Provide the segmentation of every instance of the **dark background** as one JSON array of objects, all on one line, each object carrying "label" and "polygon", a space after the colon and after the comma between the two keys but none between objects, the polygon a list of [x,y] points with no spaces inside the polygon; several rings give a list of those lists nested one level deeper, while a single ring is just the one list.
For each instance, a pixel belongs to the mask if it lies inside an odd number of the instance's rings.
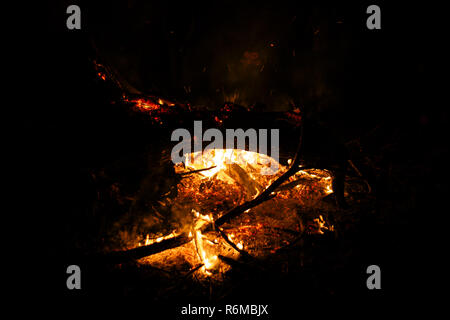
[{"label": "dark background", "polygon": [[[386,238],[382,244],[367,242],[383,261],[383,282],[386,286],[382,293],[352,294],[351,287],[345,292],[353,298],[357,295],[365,301],[390,301],[399,297],[417,297],[424,293],[423,285],[430,282],[425,274],[437,264],[433,251],[423,240],[440,209],[437,201],[426,200],[424,209],[418,205],[425,199],[440,199],[449,188],[437,178],[447,162],[447,145],[443,134],[448,123],[448,111],[434,99],[442,84],[440,79],[430,76],[439,53],[435,46],[442,38],[435,34],[440,29],[439,6],[426,4],[376,2],[381,8],[382,30],[367,30],[365,9],[373,2],[291,2],[275,1],[211,3],[138,1],[96,2],[78,1],[82,11],[82,30],[67,30],[65,8],[76,2],[57,1],[46,4],[45,28],[38,31],[39,38],[30,40],[31,51],[24,53],[33,67],[32,76],[28,80],[36,102],[26,126],[32,130],[30,150],[37,160],[32,162],[39,174],[31,183],[39,195],[33,217],[38,223],[40,265],[43,271],[41,291],[55,298],[62,293],[70,300],[65,291],[65,265],[75,263],[67,253],[64,226],[77,222],[77,213],[85,207],[89,191],[84,189],[85,183],[80,175],[80,168],[98,167],[137,148],[144,138],[136,139],[136,132],[120,111],[113,111],[92,76],[92,65],[89,59],[97,52],[122,78],[139,91],[172,98],[210,109],[219,108],[236,89],[241,93],[238,103],[245,105],[260,104],[265,111],[287,111],[295,104],[302,107],[311,119],[330,129],[343,142],[362,136],[381,123],[386,136],[396,133],[399,143],[389,155],[390,162],[405,163],[416,169],[410,179],[418,204],[394,235]],[[259,54],[254,59],[244,52]],[[191,86],[191,91],[186,93],[185,86]]]}]

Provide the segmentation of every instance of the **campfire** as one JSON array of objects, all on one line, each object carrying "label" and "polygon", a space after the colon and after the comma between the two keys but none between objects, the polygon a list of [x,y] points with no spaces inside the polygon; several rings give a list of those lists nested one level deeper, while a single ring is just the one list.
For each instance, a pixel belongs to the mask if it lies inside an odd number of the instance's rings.
[{"label": "campfire", "polygon": [[[105,246],[105,260],[119,266],[131,261],[142,267],[180,275],[194,275],[197,280],[222,281],[227,272],[242,263],[258,262],[277,257],[303,243],[305,238],[324,237],[335,234],[334,215],[338,210],[333,187],[335,173],[331,169],[317,168],[311,163],[305,163],[302,157],[301,138],[292,142],[299,144],[295,152],[289,147],[288,156],[284,155],[282,161],[273,158],[266,154],[242,149],[210,149],[184,154],[184,162],[177,164],[167,161],[163,167],[170,167],[170,174],[164,181],[171,189],[139,210],[140,219],[134,220],[119,219],[111,233],[112,242]],[[177,103],[155,96],[147,96],[122,93],[120,100],[131,110],[159,128],[177,126],[181,121],[190,122],[186,119],[214,119],[208,123],[221,127],[236,126],[236,116],[243,111],[233,104],[227,104],[216,113],[206,113],[187,104]],[[299,112],[295,111],[277,115],[281,122],[270,120],[273,126],[276,122],[285,129],[302,127],[302,118]],[[360,192],[361,183],[353,181],[346,188],[346,194],[353,191]],[[254,113],[263,124],[269,119],[262,114]],[[279,169],[264,175],[272,165]],[[132,203],[137,201],[132,194]]]},{"label": "campfire", "polygon": [[[80,29],[67,30],[65,18],[71,18],[63,4],[48,8],[49,28],[37,55],[35,78],[24,81],[34,86],[32,101],[44,100],[44,108],[30,108],[38,117],[22,111],[18,121],[31,129],[31,148],[18,146],[38,158],[21,167],[21,172],[39,173],[16,178],[24,202],[42,204],[42,210],[29,211],[43,226],[31,225],[44,238],[34,250],[30,245],[15,251],[20,254],[35,251],[45,272],[33,272],[46,283],[41,287],[71,298],[81,296],[93,300],[123,297],[144,298],[146,314],[156,315],[151,305],[168,305],[163,318],[180,318],[180,306],[194,305],[223,307],[227,304],[270,304],[271,318],[290,318],[271,311],[293,307],[297,317],[307,305],[304,298],[349,298],[349,310],[359,303],[353,297],[377,298],[401,295],[403,288],[416,286],[416,254],[423,238],[411,224],[439,214],[434,199],[445,198],[447,183],[441,178],[446,162],[446,143],[437,132],[447,124],[447,112],[426,108],[430,86],[427,63],[421,52],[434,51],[417,44],[417,31],[401,41],[397,39],[405,24],[398,24],[399,33],[368,29],[371,16],[366,7],[340,3],[332,5],[303,2],[225,3],[205,6],[191,2],[170,5],[153,1],[120,1],[109,6],[83,1]],[[382,292],[370,284],[374,265],[382,272]],[[30,222],[19,214],[23,223],[12,225],[19,231]],[[425,210],[417,207],[430,194]],[[35,270],[32,264],[18,260],[25,268]],[[423,263],[432,265],[432,259],[418,257]],[[38,187],[27,188],[29,180]]]},{"label": "campfire", "polygon": [[[187,154],[185,162],[174,166],[175,171],[181,178],[177,184],[175,197],[166,196],[159,204],[175,213],[179,218],[178,226],[167,234],[142,234],[133,241],[129,241],[126,248],[113,252],[117,258],[135,257],[140,265],[147,265],[166,270],[187,266],[191,272],[195,272],[202,278],[220,279],[222,274],[228,271],[237,259],[260,259],[276,253],[298,241],[305,233],[321,235],[325,232],[333,232],[333,228],[322,215],[311,216],[309,220],[301,216],[301,212],[313,208],[317,209],[319,201],[331,193],[332,175],[326,170],[296,168],[295,173],[290,175],[288,166],[279,164],[279,171],[274,175],[261,175],[262,169],[275,160],[264,154],[236,149],[215,149],[199,153]],[[298,165],[289,159],[290,168]]]}]

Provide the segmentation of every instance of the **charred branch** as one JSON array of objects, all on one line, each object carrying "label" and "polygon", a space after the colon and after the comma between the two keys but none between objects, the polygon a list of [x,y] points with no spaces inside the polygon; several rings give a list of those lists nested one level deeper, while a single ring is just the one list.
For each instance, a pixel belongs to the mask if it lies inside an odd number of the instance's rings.
[{"label": "charred branch", "polygon": [[138,259],[155,254],[184,245],[193,239],[184,234],[178,236],[168,239],[149,245],[135,248],[128,250],[110,252],[101,257],[101,260],[107,263],[118,264],[127,262]]},{"label": "charred branch", "polygon": [[217,229],[224,240],[234,249],[245,257],[249,258],[253,258],[249,253],[244,250],[238,248],[228,237],[220,228],[217,228]]}]

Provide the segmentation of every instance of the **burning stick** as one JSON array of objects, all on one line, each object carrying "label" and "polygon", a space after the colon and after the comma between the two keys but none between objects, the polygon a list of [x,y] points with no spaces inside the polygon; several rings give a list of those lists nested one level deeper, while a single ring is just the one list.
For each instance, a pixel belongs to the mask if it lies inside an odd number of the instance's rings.
[{"label": "burning stick", "polygon": [[185,274],[183,278],[187,278],[188,277],[192,274],[194,273],[202,267],[205,265],[202,263],[193,268]]},{"label": "burning stick", "polygon": [[212,167],[200,169],[191,171],[185,172],[178,174],[181,176],[186,176],[194,173],[198,173],[216,168],[216,166],[210,166]]},{"label": "burning stick", "polygon": [[220,228],[217,228],[220,234],[227,243],[237,251],[241,254],[246,257],[253,258],[249,253],[244,250],[237,247],[229,238]]},{"label": "burning stick", "polygon": [[167,239],[161,241],[150,245],[138,247],[133,249],[121,251],[117,251],[111,252],[107,254],[102,257],[105,262],[116,264],[123,263],[129,261],[138,259],[158,253],[166,250],[175,248],[185,244],[192,241],[192,237],[190,237],[185,234],[183,234]]}]

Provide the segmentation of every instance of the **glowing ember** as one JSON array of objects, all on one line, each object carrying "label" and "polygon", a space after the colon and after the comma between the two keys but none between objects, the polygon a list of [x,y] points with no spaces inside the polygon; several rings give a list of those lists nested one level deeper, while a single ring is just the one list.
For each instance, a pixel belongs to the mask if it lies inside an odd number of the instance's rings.
[{"label": "glowing ember", "polygon": [[104,82],[106,79],[106,75],[103,73],[102,72],[98,72],[97,74],[99,78],[101,78]]},{"label": "glowing ember", "polygon": [[311,232],[309,233],[324,234],[324,230],[334,231],[334,227],[332,226],[328,227],[326,224],[325,220],[324,220],[322,215],[319,215],[319,217],[314,219],[312,224],[308,227],[310,227],[309,231]]},{"label": "glowing ember", "polygon": [[149,110],[156,110],[160,109],[160,105],[152,102],[150,100],[140,99],[135,99],[133,100],[127,100],[127,102],[134,103],[135,105],[138,109]]},{"label": "glowing ember", "polygon": [[132,104],[136,109],[140,111],[151,112],[155,111],[162,112],[166,111],[166,107],[172,107],[176,105],[172,102],[159,98],[158,99],[154,98],[140,98],[132,99],[125,96],[124,95],[123,100],[124,102]]}]

